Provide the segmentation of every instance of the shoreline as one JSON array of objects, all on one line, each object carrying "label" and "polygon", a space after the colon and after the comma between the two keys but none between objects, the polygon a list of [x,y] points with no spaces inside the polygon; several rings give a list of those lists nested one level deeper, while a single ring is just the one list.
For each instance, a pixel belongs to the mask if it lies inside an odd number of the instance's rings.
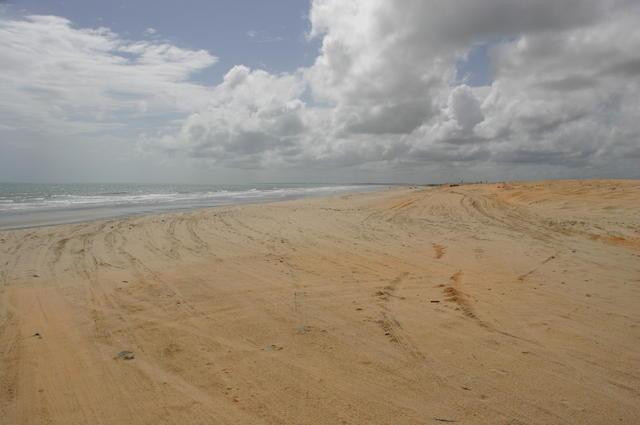
[{"label": "shoreline", "polygon": [[256,204],[246,204],[0,232],[0,370],[0,417],[8,423],[68,423],[301,424],[423,424],[442,420],[473,424],[501,423],[594,425],[611,422],[634,425],[640,415],[640,311],[640,181],[592,180],[402,188]]},{"label": "shoreline", "polygon": [[[283,197],[282,199],[265,198],[261,200],[247,199],[210,205],[175,206],[169,205],[129,205],[86,207],[75,209],[61,209],[27,210],[12,214],[4,214],[0,211],[0,232],[7,231],[45,227],[68,224],[74,224],[105,220],[113,220],[152,215],[180,213],[220,207],[239,205],[254,205],[284,202],[301,199],[328,198],[345,194],[369,193],[400,188],[405,186],[397,185],[382,185],[370,184],[351,190],[338,190],[334,193],[312,194],[302,194]],[[31,216],[31,220],[24,218]]]}]

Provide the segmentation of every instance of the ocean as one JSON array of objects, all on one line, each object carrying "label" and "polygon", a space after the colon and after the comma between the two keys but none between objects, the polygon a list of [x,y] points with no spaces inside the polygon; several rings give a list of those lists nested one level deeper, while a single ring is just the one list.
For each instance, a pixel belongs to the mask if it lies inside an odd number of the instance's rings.
[{"label": "ocean", "polygon": [[324,196],[352,192],[380,190],[385,185],[369,185],[351,184],[347,185],[307,184],[200,185],[181,184],[48,184],[0,183],[0,229],[10,229],[78,222],[97,219],[112,218],[142,214],[177,211],[233,204],[265,202],[294,199],[312,196]]}]

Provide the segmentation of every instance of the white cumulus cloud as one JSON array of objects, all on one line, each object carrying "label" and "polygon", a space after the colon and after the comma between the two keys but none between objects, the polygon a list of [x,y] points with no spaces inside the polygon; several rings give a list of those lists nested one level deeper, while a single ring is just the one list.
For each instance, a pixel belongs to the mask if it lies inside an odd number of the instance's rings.
[{"label": "white cumulus cloud", "polygon": [[208,88],[187,82],[190,75],[215,63],[218,59],[204,50],[183,49],[169,44],[144,41],[129,41],[105,28],[91,29],[77,29],[65,18],[50,16],[29,16],[23,19],[0,19],[0,113],[3,121],[10,122],[16,128],[39,129],[45,132],[88,132],[124,126],[126,121],[123,116],[160,114],[179,111],[188,113],[203,107],[209,97]]}]

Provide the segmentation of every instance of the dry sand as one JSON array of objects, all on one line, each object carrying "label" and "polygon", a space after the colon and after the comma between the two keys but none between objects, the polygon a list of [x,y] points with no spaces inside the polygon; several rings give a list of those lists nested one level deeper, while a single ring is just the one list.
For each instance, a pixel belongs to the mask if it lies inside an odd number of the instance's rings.
[{"label": "dry sand", "polygon": [[25,230],[0,232],[0,424],[343,424],[640,424],[640,181],[568,181],[392,190],[332,198],[232,207]]}]

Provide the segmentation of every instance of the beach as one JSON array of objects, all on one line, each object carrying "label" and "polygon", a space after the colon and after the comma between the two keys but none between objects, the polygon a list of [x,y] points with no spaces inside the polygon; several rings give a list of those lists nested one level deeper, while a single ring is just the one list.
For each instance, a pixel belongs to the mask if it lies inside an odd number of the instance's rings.
[{"label": "beach", "polygon": [[640,413],[640,180],[586,180],[406,187],[270,203],[237,205],[43,227],[0,231],[0,424],[7,424],[506,424],[638,424]]}]

